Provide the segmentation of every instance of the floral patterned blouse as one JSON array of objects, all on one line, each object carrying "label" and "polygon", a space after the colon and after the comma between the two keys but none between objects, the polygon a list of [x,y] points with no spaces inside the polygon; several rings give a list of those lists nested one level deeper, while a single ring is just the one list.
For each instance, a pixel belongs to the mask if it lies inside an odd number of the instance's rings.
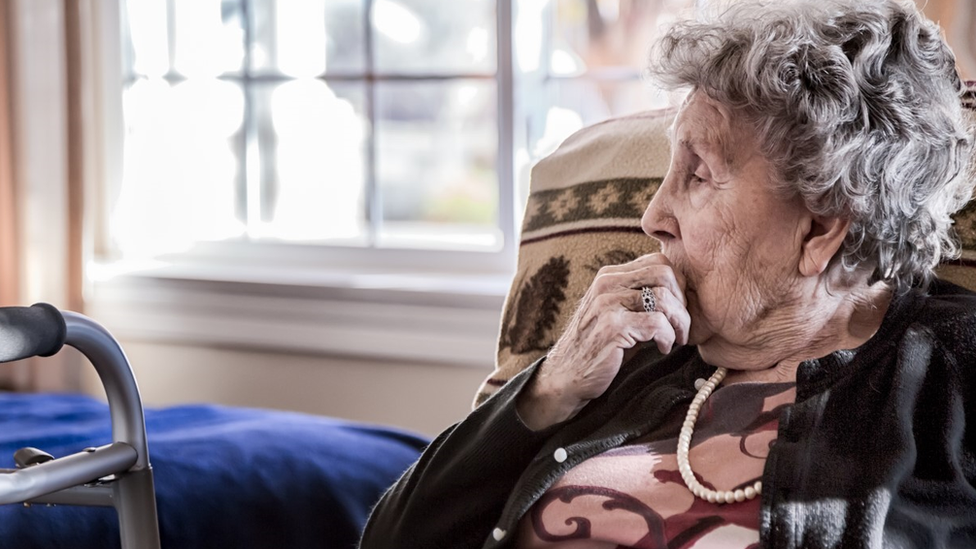
[{"label": "floral patterned blouse", "polygon": [[[550,487],[519,524],[518,545],[519,549],[634,548],[648,549],[759,548],[759,498],[731,504],[712,504],[693,496],[679,475],[676,458],[677,437],[687,410],[682,406],[657,430],[640,440],[593,457],[576,466]],[[795,400],[795,386],[791,383],[739,383],[717,388],[703,406],[695,427],[689,459],[696,476],[705,487],[725,491],[749,486],[761,478],[768,451],[776,438],[780,410]]]}]

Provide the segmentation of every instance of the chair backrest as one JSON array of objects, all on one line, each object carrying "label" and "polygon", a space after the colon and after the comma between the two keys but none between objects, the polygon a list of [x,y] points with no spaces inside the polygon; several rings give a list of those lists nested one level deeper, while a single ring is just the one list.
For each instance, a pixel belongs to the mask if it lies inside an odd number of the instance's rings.
[{"label": "chair backrest", "polygon": [[[563,330],[598,269],[605,265],[622,263],[659,249],[655,240],[643,234],[639,223],[643,212],[667,171],[671,154],[666,132],[676,111],[660,109],[612,119],[584,128],[565,140],[552,154],[536,163],[531,172],[530,193],[524,217],[516,272],[502,312],[495,369],[481,385],[473,402],[477,406],[515,375],[546,353]],[[961,258],[941,265],[937,275],[976,291],[976,200],[955,215],[955,226],[964,250]],[[963,104],[976,115],[976,83],[970,83]]]}]

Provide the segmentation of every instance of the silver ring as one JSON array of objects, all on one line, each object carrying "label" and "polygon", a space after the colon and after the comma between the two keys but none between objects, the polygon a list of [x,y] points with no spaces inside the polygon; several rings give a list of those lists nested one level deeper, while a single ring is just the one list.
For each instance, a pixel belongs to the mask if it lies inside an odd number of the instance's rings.
[{"label": "silver ring", "polygon": [[648,313],[652,313],[656,311],[656,300],[655,296],[649,287],[645,286],[641,288],[641,295],[642,303],[644,311]]}]

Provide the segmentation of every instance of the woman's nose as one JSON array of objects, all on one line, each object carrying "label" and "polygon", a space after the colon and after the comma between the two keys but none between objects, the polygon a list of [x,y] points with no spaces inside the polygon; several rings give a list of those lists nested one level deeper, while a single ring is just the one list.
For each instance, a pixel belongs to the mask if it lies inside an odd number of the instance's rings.
[{"label": "woman's nose", "polygon": [[648,205],[642,217],[641,224],[643,231],[648,235],[657,239],[663,243],[680,237],[680,231],[671,206],[671,202],[668,198],[669,191],[672,186],[668,184],[670,173],[664,179]]}]

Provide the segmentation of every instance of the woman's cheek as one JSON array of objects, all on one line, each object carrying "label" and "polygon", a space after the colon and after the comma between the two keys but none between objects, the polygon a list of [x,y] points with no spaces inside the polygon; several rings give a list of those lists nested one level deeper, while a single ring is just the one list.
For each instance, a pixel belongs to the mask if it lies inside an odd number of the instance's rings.
[{"label": "woman's cheek", "polygon": [[688,202],[692,212],[697,212],[708,206],[713,194],[711,191],[710,186],[706,183],[691,184],[687,193]]}]

